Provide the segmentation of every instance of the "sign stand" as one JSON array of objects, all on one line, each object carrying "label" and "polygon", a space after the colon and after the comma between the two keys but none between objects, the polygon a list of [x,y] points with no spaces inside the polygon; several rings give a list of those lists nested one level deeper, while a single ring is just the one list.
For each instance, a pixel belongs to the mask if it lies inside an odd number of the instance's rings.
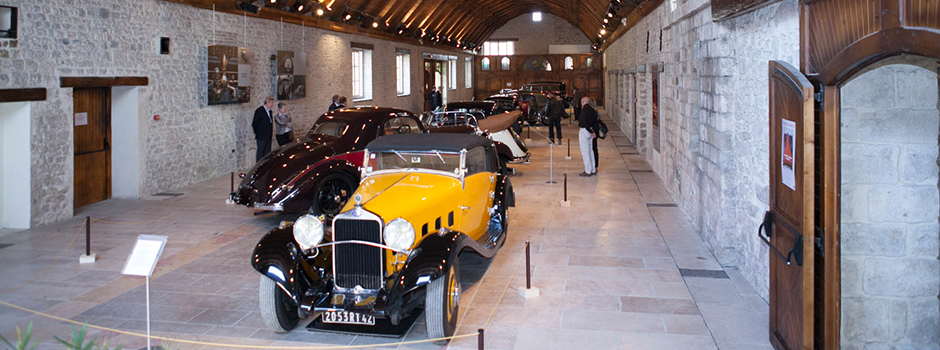
[{"label": "sign stand", "polygon": [[151,345],[151,330],[149,280],[167,241],[167,236],[145,235],[139,235],[137,240],[126,262],[122,271],[123,275],[140,276],[145,277],[146,316],[147,340],[147,350],[153,349]]}]

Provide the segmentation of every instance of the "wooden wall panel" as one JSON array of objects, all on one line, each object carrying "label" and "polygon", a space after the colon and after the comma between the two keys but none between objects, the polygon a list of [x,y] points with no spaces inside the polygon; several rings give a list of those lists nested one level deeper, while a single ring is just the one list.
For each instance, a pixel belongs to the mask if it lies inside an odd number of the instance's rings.
[{"label": "wooden wall panel", "polygon": [[[473,64],[474,68],[475,90],[474,95],[478,100],[497,93],[502,89],[508,88],[515,89],[519,88],[524,84],[536,81],[557,81],[566,82],[569,96],[575,87],[579,88],[595,99],[599,104],[603,104],[603,74],[600,69],[603,65],[602,56],[598,54],[559,54],[557,55],[523,55],[505,56],[511,59],[510,70],[502,70],[499,63],[503,56],[482,56],[474,58]],[[531,58],[542,58],[550,62],[553,71],[545,71],[523,70],[524,63]],[[572,57],[574,64],[574,70],[564,70],[564,61],[566,57]],[[490,59],[490,70],[481,70],[481,62],[484,57]],[[592,66],[587,66],[587,58],[591,58]]]}]

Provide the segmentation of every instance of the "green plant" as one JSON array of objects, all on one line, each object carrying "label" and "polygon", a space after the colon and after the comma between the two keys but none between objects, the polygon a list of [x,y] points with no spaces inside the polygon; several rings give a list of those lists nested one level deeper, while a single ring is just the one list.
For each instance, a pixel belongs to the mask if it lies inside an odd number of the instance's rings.
[{"label": "green plant", "polygon": [[[105,342],[100,346],[96,345],[97,341],[97,336],[92,337],[88,342],[85,342],[87,328],[87,324],[83,326],[80,330],[76,330],[74,326],[72,328],[72,336],[71,341],[66,341],[58,337],[54,337],[55,340],[64,345],[70,350],[108,350],[107,342]],[[113,350],[120,350],[121,346],[119,346]]]},{"label": "green plant", "polygon": [[22,332],[20,327],[16,325],[17,341],[16,345],[11,343],[0,334],[0,340],[11,350],[31,350],[35,349],[38,344],[38,340],[32,344],[30,348],[30,342],[32,334],[33,323],[30,322],[25,332]]}]

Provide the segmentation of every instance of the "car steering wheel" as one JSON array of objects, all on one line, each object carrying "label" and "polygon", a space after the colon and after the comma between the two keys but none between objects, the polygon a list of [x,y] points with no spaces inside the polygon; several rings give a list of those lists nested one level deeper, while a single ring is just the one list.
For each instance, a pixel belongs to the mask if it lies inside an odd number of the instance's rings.
[{"label": "car steering wheel", "polygon": [[400,125],[396,130],[396,134],[400,134],[409,133],[411,132],[411,126],[409,125]]}]

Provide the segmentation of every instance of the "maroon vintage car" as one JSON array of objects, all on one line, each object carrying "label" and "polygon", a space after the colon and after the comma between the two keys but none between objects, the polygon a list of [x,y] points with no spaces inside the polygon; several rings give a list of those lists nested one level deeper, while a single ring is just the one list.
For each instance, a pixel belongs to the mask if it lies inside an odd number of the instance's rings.
[{"label": "maroon vintage car", "polygon": [[232,201],[258,210],[291,213],[311,212],[321,214],[334,214],[340,211],[359,184],[359,169],[363,160],[363,150],[368,143],[382,135],[426,132],[425,127],[413,113],[398,109],[374,107],[356,107],[332,111],[322,115],[308,133],[297,140],[266,155],[244,176],[240,184],[231,195]]}]

